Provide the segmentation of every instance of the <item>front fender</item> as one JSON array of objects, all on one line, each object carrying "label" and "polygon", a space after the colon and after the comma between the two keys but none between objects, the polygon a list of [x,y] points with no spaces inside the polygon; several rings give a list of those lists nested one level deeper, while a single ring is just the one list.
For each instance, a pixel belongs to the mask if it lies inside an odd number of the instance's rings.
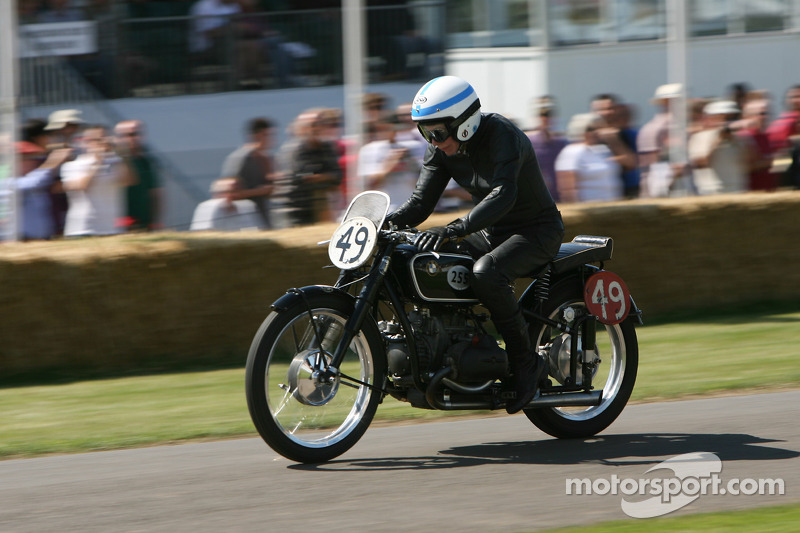
[{"label": "front fender", "polygon": [[344,296],[354,305],[355,301],[355,297],[343,290],[331,286],[317,285],[313,285],[300,288],[295,288],[289,289],[286,293],[271,304],[271,309],[276,312],[282,312],[288,309],[300,301],[309,296],[314,296],[320,294],[331,294],[333,293]]}]

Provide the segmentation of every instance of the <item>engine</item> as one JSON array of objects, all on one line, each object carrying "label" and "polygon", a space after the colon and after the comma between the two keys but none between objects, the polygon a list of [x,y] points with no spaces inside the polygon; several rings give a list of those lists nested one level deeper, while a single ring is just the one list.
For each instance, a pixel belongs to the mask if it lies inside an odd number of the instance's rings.
[{"label": "engine", "polygon": [[[417,308],[408,314],[413,331],[420,373],[424,381],[443,367],[449,366],[453,369],[449,379],[463,383],[484,382],[508,376],[508,360],[506,352],[500,348],[493,337],[485,333],[479,325],[480,318],[464,310],[457,310],[436,314],[430,308]],[[413,368],[406,339],[399,324],[393,321],[379,323],[387,342],[387,356],[390,379],[397,385],[413,385]]]}]

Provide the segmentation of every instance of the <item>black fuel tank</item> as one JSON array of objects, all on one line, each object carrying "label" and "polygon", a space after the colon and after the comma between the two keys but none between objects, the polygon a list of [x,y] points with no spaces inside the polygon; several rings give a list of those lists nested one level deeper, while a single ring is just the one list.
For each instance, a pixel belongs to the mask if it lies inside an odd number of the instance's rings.
[{"label": "black fuel tank", "polygon": [[444,302],[477,303],[478,301],[471,287],[474,259],[468,255],[445,253],[436,254],[427,252],[414,255],[409,262],[411,278],[418,296],[428,302]]}]

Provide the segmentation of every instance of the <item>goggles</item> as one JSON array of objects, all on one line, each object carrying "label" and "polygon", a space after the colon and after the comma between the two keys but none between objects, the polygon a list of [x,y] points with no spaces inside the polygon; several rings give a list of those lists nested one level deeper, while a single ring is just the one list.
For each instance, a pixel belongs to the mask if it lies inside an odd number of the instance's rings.
[{"label": "goggles", "polygon": [[436,142],[441,143],[447,140],[451,135],[451,134],[447,127],[443,125],[439,125],[432,127],[425,126],[421,124],[417,124],[418,130],[428,143]]}]

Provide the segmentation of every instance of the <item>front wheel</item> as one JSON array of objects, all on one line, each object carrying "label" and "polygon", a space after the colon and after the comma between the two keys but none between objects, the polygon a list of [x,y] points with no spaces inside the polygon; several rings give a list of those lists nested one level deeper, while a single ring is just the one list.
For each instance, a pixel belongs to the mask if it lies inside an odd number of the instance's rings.
[{"label": "front wheel", "polygon": [[342,294],[327,294],[307,295],[280,312],[272,312],[260,327],[250,348],[246,369],[246,392],[249,411],[256,428],[267,444],[283,456],[302,463],[317,463],[327,461],[344,453],[358,441],[371,422],[381,398],[380,390],[385,372],[385,362],[381,352],[382,343],[380,335],[373,323],[367,320],[350,343],[336,378],[328,379],[320,371],[326,368],[342,338],[345,324],[353,312],[353,300]]},{"label": "front wheel", "polygon": [[[632,317],[612,326],[596,322],[596,345],[587,350],[580,338],[578,346],[595,364],[591,381],[594,390],[602,390],[602,399],[599,405],[588,407],[550,407],[525,410],[525,414],[539,429],[557,438],[585,438],[595,435],[609,426],[621,413],[632,393],[638,369],[638,343]],[[571,336],[549,326],[533,327],[532,338],[536,339],[539,350],[547,353],[550,378],[563,385],[569,375],[569,364],[571,345]],[[542,313],[556,321],[574,324],[575,319],[588,313],[583,298],[581,285],[575,280],[554,287]],[[576,381],[581,385],[580,364]]]}]

